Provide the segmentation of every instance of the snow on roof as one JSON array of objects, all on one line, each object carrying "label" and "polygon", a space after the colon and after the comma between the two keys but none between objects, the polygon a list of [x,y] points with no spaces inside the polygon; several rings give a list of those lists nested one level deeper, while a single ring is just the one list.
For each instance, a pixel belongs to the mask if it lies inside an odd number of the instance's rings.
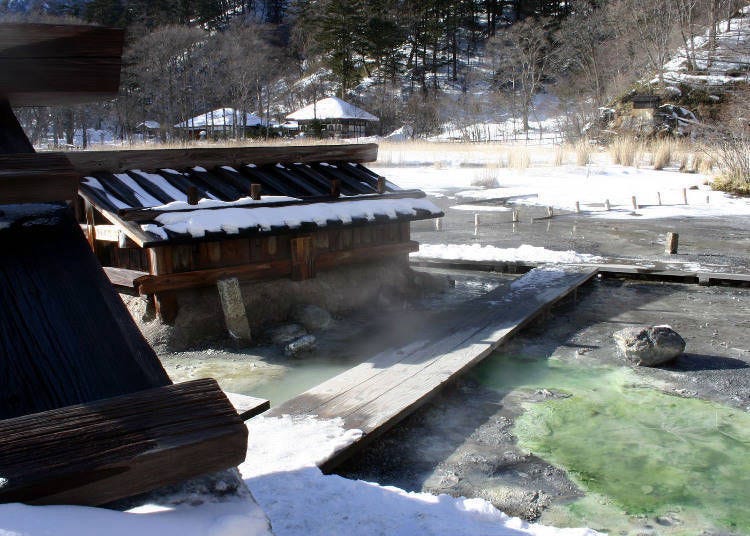
[{"label": "snow on roof", "polygon": [[148,129],[159,129],[160,127],[160,123],[156,121],[151,120],[147,120],[138,124],[135,129],[140,129],[144,127]]},{"label": "snow on roof", "polygon": [[[233,125],[243,126],[242,112],[238,111],[233,108],[220,108],[197,116],[175,125],[176,128],[187,128],[220,127],[235,126]],[[260,117],[252,113],[245,113],[246,121],[244,126],[251,127],[261,125],[263,122]]]},{"label": "snow on roof", "polygon": [[377,117],[352,104],[335,97],[329,97],[320,100],[286,116],[287,120],[338,119],[358,119],[368,121],[380,121]]}]

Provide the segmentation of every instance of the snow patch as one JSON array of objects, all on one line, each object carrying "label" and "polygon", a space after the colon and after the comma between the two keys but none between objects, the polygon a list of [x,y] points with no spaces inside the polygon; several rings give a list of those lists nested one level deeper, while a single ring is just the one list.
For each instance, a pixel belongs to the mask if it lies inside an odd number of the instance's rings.
[{"label": "snow patch", "polygon": [[568,264],[601,262],[602,258],[594,255],[578,253],[572,250],[562,251],[555,251],[540,247],[525,244],[515,248],[500,248],[488,245],[484,246],[477,244],[420,244],[420,251],[409,254],[411,258],[457,260],[503,262],[563,263]]}]

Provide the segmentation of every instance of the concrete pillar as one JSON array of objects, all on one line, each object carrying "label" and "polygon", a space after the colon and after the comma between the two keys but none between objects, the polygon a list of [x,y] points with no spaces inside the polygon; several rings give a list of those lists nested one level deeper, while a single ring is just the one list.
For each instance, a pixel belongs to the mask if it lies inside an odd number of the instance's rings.
[{"label": "concrete pillar", "polygon": [[249,343],[251,340],[251,332],[246,314],[243,298],[239,282],[237,278],[230,278],[217,281],[217,286],[227,329],[231,337],[238,343]]}]

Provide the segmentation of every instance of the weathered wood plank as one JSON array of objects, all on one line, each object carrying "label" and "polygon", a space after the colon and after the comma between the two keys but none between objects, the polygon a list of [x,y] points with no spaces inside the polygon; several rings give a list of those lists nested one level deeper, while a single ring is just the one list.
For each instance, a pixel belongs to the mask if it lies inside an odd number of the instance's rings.
[{"label": "weathered wood plank", "polygon": [[316,268],[315,261],[315,251],[312,236],[306,236],[292,238],[290,242],[291,260],[291,277],[293,280],[300,281],[315,277],[315,272]]},{"label": "weathered wood plank", "polygon": [[70,153],[69,157],[76,170],[83,175],[101,171],[107,171],[115,173],[132,169],[154,170],[164,168],[181,169],[198,166],[208,169],[218,166],[231,166],[238,169],[244,164],[252,163],[258,165],[282,163],[344,160],[354,162],[370,162],[376,160],[378,146],[374,144],[344,144],[340,145],[282,146],[264,147],[260,146],[242,147],[141,150],[119,151],[95,151]]},{"label": "weathered wood plank", "polygon": [[105,273],[113,286],[131,289],[135,289],[135,280],[141,277],[149,275],[148,273],[141,271],[115,267],[102,267]]},{"label": "weathered wood plank", "polygon": [[225,394],[234,407],[242,420],[245,421],[270,409],[270,401],[246,395],[235,393],[225,391]]},{"label": "weathered wood plank", "polygon": [[0,421],[0,472],[5,480],[0,490],[0,501],[39,504],[66,504],[97,505],[141,493],[194,476],[235,466],[244,460],[247,446],[247,430],[233,406],[213,379],[203,379],[147,390],[90,403],[71,406]]},{"label": "weathered wood plank", "polygon": [[[220,268],[179,273],[172,273],[161,275],[146,275],[134,281],[141,295],[145,295],[172,290],[178,290],[213,285],[220,279],[231,278],[235,277],[241,280],[254,280],[292,276],[292,262],[290,258],[276,261],[249,263],[244,265],[228,266]],[[346,251],[324,252],[317,253],[315,264],[316,268],[327,269],[343,264],[361,262],[377,258],[398,255],[404,255],[418,249],[418,243],[413,242],[388,244]]]},{"label": "weathered wood plank", "polygon": [[366,441],[391,427],[422,404],[443,385],[488,355],[515,332],[553,304],[593,277],[598,271],[594,268],[577,267],[560,270],[539,269],[531,275],[523,276],[508,289],[502,288],[492,292],[457,309],[452,316],[437,324],[443,335],[435,338],[433,333],[424,334],[424,339],[393,351],[385,352],[273,409],[269,415],[316,415],[321,418],[343,417],[346,429],[358,429],[363,431],[363,438],[346,446],[321,465],[325,470],[329,470],[349,456]]},{"label": "weathered wood plank", "polygon": [[171,383],[166,373],[102,270],[68,207],[61,207],[35,224],[0,230],[3,252],[0,256],[0,365],[0,419],[96,400]]},{"label": "weathered wood plank", "polygon": [[79,178],[64,155],[60,153],[24,153],[22,154],[0,154],[0,204],[44,202],[66,201],[74,198]]},{"label": "weathered wood plank", "polygon": [[0,28],[0,95],[7,97],[13,106],[72,104],[116,96],[119,88],[121,59],[124,37],[124,30],[91,26],[15,23],[1,23]]}]

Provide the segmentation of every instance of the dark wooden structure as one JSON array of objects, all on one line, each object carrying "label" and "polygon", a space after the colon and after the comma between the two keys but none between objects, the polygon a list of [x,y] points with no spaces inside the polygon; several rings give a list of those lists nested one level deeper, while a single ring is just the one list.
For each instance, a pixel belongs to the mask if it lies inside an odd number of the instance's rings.
[{"label": "dark wooden structure", "polygon": [[[140,293],[154,296],[156,307],[163,320],[171,321],[177,313],[174,291],[213,285],[220,279],[236,277],[242,281],[290,277],[296,280],[312,279],[317,272],[346,264],[399,256],[404,258],[418,246],[410,240],[410,221],[441,216],[441,212],[419,190],[403,190],[361,165],[376,158],[377,145],[341,145],[73,153],[69,157],[82,179],[79,191],[82,204],[80,220],[101,263],[121,271],[113,272],[120,283],[125,272],[134,277],[130,286]],[[201,218],[212,221],[206,230],[195,231]]]},{"label": "dark wooden structure", "polygon": [[661,96],[652,94],[636,94],[631,96],[631,100],[634,110],[642,109],[651,110],[655,110],[661,105],[662,101]]},{"label": "dark wooden structure", "polygon": [[64,154],[36,154],[12,112],[9,104],[58,104],[90,100],[93,96],[112,95],[118,87],[122,31],[86,27],[0,24],[0,204],[0,304],[0,435],[0,501],[20,501],[41,504],[56,503],[101,504],[238,464],[246,456],[247,430],[228,399],[212,379],[173,386],[153,350],[149,347],[99,264],[67,203],[74,199],[78,175]]}]

